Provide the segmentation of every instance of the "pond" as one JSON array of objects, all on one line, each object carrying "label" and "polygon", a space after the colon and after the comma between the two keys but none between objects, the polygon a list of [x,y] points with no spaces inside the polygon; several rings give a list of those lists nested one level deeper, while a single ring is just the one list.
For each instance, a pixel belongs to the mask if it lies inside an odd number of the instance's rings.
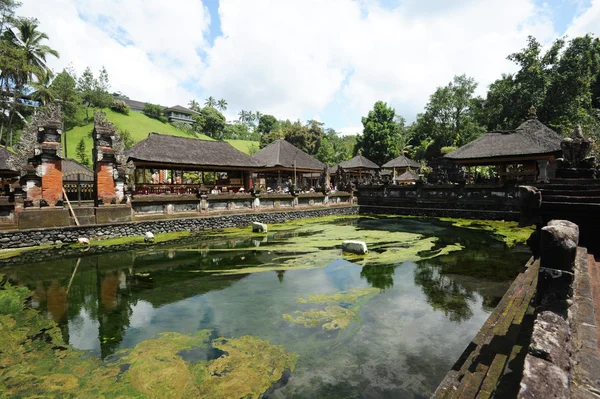
[{"label": "pond", "polygon": [[[37,392],[105,393],[107,397],[123,396],[172,397],[365,398],[420,398],[430,396],[500,300],[529,257],[529,251],[513,242],[512,233],[523,235],[512,226],[497,223],[390,217],[356,217],[309,219],[270,227],[269,234],[252,234],[249,228],[207,232],[158,246],[95,255],[73,254],[37,263],[14,262],[0,267],[0,271],[14,284],[28,287],[33,293],[29,304],[58,325],[64,341],[82,352],[76,355],[95,362],[91,365],[67,367],[61,383],[40,381]],[[341,253],[341,240],[358,239],[368,242],[369,252],[365,257]],[[28,388],[22,384],[15,392],[26,392]]]}]

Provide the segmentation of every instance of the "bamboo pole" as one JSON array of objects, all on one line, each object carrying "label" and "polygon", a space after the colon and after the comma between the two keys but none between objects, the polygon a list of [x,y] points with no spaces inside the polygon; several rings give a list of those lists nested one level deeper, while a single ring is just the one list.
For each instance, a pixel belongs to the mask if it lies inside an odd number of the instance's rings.
[{"label": "bamboo pole", "polygon": [[80,226],[80,224],[74,211],[71,205],[65,190],[63,185],[62,189],[64,197],[73,216],[77,226]]}]

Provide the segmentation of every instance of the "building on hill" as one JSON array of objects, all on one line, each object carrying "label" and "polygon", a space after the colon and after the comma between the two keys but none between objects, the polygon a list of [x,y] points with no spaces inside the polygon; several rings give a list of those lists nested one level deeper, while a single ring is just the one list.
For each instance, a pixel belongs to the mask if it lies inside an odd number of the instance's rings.
[{"label": "building on hill", "polygon": [[128,160],[133,162],[135,166],[134,179],[134,194],[197,194],[202,186],[213,192],[230,192],[247,191],[253,186],[252,172],[260,169],[262,165],[254,159],[225,142],[194,139],[154,133],[150,133],[147,138],[134,145],[127,153]]},{"label": "building on hill", "polygon": [[198,113],[192,110],[179,105],[174,105],[176,106],[165,108],[163,111],[165,115],[170,123],[177,122],[175,121],[186,123],[190,125],[194,123],[193,115],[198,114]]},{"label": "building on hill", "polygon": [[274,190],[288,188],[291,183],[301,190],[308,190],[316,187],[320,174],[326,165],[318,160],[289,143],[284,139],[279,139],[269,145],[256,153],[251,157],[265,167],[258,174],[258,184],[264,188]]},{"label": "building on hill", "polygon": [[126,103],[129,107],[131,111],[143,113],[144,109],[146,103],[144,102],[128,99],[123,98],[122,101]]},{"label": "building on hill", "polygon": [[[477,139],[445,155],[445,158],[453,160],[456,164],[466,166],[468,171],[472,166],[495,166],[496,173],[501,182],[509,181],[528,182],[534,182],[537,175],[537,181],[546,181],[553,176],[556,166],[554,161],[560,156],[562,136],[539,121],[535,113],[535,108],[532,107],[527,120],[514,130],[500,131],[492,131],[484,134]],[[473,181],[472,175],[468,172],[467,181]]]}]

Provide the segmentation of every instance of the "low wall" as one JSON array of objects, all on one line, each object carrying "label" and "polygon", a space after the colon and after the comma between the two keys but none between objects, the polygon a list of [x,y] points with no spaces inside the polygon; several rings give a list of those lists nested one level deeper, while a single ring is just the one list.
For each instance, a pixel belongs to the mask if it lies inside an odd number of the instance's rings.
[{"label": "low wall", "polygon": [[150,221],[120,223],[108,225],[74,226],[60,228],[19,230],[0,232],[0,249],[19,248],[50,244],[76,243],[78,237],[87,237],[91,239],[136,236],[142,236],[148,231],[155,233],[163,233],[185,231],[198,231],[219,228],[240,227],[247,226],[254,222],[259,222],[268,224],[281,223],[291,220],[314,217],[357,214],[359,208],[352,206],[343,206],[318,209],[292,210],[276,212],[244,213],[226,215],[195,217]]},{"label": "low wall", "polygon": [[451,217],[499,220],[519,220],[518,186],[490,185],[433,185],[413,184],[415,185],[381,186],[358,186],[356,194],[361,211],[365,213],[373,213],[398,214],[416,216]]}]

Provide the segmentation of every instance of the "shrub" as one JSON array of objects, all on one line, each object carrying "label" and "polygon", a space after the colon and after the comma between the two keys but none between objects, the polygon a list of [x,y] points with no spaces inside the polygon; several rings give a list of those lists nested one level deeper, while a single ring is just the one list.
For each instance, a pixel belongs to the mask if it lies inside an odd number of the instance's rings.
[{"label": "shrub", "polygon": [[125,115],[129,115],[130,108],[129,107],[123,100],[118,99],[114,99],[112,104],[111,106],[111,110]]},{"label": "shrub", "polygon": [[149,103],[145,103],[144,110],[143,108],[143,112],[146,116],[159,120],[161,120],[162,112],[162,107],[159,105]]}]

